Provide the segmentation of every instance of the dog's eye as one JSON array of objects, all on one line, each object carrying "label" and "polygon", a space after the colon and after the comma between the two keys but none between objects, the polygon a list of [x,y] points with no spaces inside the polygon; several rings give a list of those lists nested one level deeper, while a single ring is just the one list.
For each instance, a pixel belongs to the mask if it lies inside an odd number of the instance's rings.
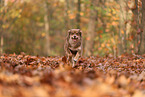
[{"label": "dog's eye", "polygon": [[75,34],[78,35],[78,36],[82,34],[79,32]]},{"label": "dog's eye", "polygon": [[72,36],[74,33],[71,33]]},{"label": "dog's eye", "polygon": [[76,33],[76,35],[79,35],[79,33]]}]

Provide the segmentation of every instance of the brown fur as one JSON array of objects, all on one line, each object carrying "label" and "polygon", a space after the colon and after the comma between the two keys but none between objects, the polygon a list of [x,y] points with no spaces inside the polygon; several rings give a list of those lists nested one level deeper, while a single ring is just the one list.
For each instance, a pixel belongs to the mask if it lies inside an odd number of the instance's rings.
[{"label": "brown fur", "polygon": [[82,31],[79,29],[70,29],[72,30],[68,30],[68,34],[66,38],[66,43],[65,41],[64,49],[66,53],[67,57],[67,60],[73,64],[73,68],[75,65],[75,64],[77,61],[82,55]]}]

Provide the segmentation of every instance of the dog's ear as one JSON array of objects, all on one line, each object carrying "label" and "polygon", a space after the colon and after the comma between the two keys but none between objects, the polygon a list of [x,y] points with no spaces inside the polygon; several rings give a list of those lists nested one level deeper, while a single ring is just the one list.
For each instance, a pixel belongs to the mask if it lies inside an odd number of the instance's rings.
[{"label": "dog's ear", "polygon": [[70,35],[71,31],[72,30],[68,30],[68,35]]},{"label": "dog's ear", "polygon": [[71,30],[68,30],[67,41],[69,40],[70,36]]},{"label": "dog's ear", "polygon": [[82,32],[83,31],[79,30],[80,35],[82,38]]}]

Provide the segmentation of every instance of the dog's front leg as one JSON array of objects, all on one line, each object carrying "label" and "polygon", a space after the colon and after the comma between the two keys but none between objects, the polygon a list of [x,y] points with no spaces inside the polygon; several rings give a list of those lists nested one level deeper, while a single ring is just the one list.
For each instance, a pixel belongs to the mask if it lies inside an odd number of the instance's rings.
[{"label": "dog's front leg", "polygon": [[77,53],[72,59],[72,63],[73,61],[72,67],[75,67],[76,63],[79,58],[79,56],[80,56],[78,52]]},{"label": "dog's front leg", "polygon": [[73,60],[76,62],[79,58],[80,57],[80,53],[78,51],[77,53]]},{"label": "dog's front leg", "polygon": [[74,57],[73,60],[73,68],[80,57],[81,55],[81,50],[80,49]]}]

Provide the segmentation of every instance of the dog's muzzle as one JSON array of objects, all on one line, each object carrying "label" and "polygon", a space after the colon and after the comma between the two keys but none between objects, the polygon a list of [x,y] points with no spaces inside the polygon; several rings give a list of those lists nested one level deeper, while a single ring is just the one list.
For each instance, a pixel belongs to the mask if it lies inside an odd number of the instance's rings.
[{"label": "dog's muzzle", "polygon": [[78,39],[78,37],[77,36],[73,36],[72,39]]}]

